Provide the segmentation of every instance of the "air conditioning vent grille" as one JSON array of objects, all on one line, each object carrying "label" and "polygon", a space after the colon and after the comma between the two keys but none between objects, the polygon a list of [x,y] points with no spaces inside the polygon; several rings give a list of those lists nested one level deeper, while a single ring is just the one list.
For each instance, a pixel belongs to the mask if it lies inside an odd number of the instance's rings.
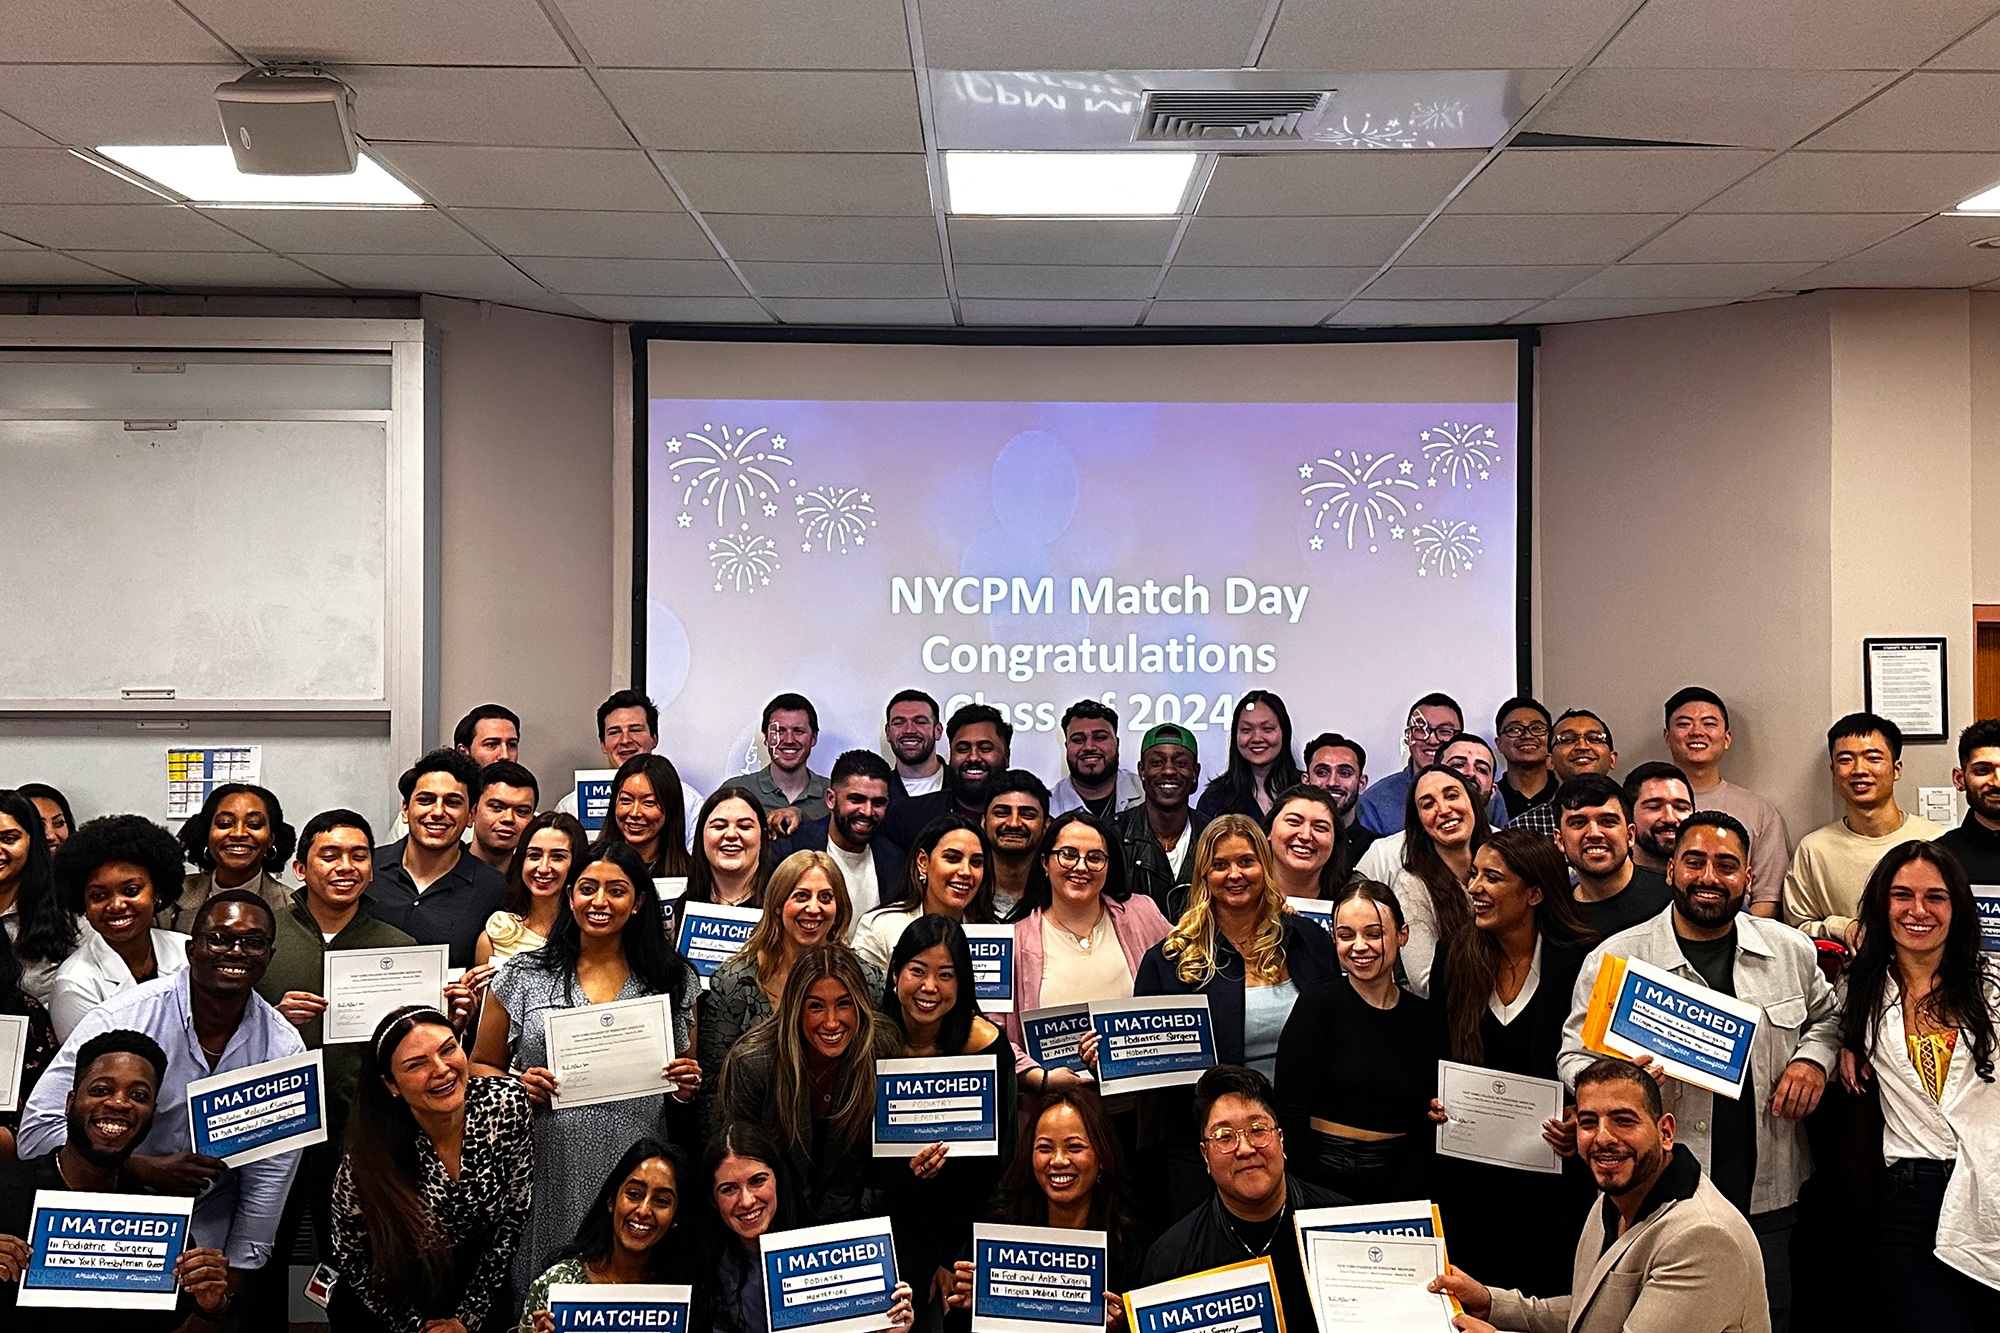
[{"label": "air conditioning vent grille", "polygon": [[1134,141],[1232,140],[1239,141],[1295,140],[1304,138],[1332,95],[1331,91],[1182,90],[1146,92]]}]

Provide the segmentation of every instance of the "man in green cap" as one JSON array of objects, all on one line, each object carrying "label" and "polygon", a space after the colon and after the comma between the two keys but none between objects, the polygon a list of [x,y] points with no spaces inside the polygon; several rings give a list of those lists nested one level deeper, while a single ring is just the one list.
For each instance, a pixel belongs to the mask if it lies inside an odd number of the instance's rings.
[{"label": "man in green cap", "polygon": [[1115,825],[1125,847],[1129,867],[1128,882],[1134,890],[1150,895],[1170,922],[1177,920],[1187,901],[1194,866],[1193,847],[1209,819],[1190,808],[1200,774],[1197,742],[1192,732],[1176,723],[1161,723],[1144,733],[1137,772],[1144,791],[1144,802],[1117,815]]}]

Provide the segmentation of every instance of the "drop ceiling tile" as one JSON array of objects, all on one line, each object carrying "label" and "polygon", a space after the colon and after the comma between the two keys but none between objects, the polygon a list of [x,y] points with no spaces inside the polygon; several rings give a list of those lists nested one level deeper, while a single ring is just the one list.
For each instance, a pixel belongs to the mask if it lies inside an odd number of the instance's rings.
[{"label": "drop ceiling tile", "polygon": [[1175,265],[1158,293],[1163,300],[1342,300],[1352,296],[1377,270],[1372,267],[1219,267]]},{"label": "drop ceiling tile", "polygon": [[1929,64],[1932,68],[2000,70],[2000,18],[1988,22],[1951,47]]},{"label": "drop ceiling tile", "polygon": [[1757,295],[1813,267],[1810,263],[1758,264],[1648,264],[1626,263],[1606,268],[1563,294],[1577,298],[1635,298],[1690,299],[1701,298],[1740,299]]},{"label": "drop ceiling tile", "polygon": [[1180,224],[1177,219],[1111,220],[952,218],[947,223],[954,264],[1047,264],[1158,265],[1164,262]]},{"label": "drop ceiling tile", "polygon": [[369,290],[463,295],[476,300],[509,295],[540,296],[543,289],[504,260],[493,256],[440,255],[433,256],[329,254],[299,256],[300,260],[351,287]]},{"label": "drop ceiling tile", "polygon": [[1927,216],[1923,214],[1883,214],[1696,214],[1685,217],[1629,257],[1633,263],[1654,263],[1832,261],[1888,237]]},{"label": "drop ceiling tile", "polygon": [[1428,213],[1484,156],[1480,151],[1346,151],[1298,152],[1220,157],[1199,208],[1202,216],[1330,216]]},{"label": "drop ceiling tile", "polygon": [[580,296],[575,298],[578,305],[595,316],[609,320],[672,323],[772,323],[771,317],[754,301],[748,298],[679,298]]},{"label": "drop ceiling tile", "polygon": [[1174,259],[1177,265],[1269,266],[1274,265],[1357,266],[1383,263],[1422,221],[1421,217],[1279,218],[1196,218],[1191,221]]},{"label": "drop ceiling tile", "polygon": [[931,205],[925,160],[921,154],[661,153],[655,154],[701,212],[808,215],[873,216],[930,215]]},{"label": "drop ceiling tile", "polygon": [[1333,322],[1340,325],[1356,326],[1417,325],[1423,326],[1486,325],[1502,323],[1536,304],[1534,300],[1413,300],[1407,301],[1357,300],[1349,303],[1336,313]]},{"label": "drop ceiling tile", "polygon": [[904,9],[901,0],[845,0],[834,6],[819,0],[734,0],[726,5],[661,5],[655,0],[557,0],[559,8],[600,66],[780,69],[908,68],[911,63]]},{"label": "drop ceiling tile", "polygon": [[1067,298],[1101,300],[1137,300],[1150,296],[1159,276],[1158,266],[1095,267],[1091,266],[979,265],[954,264],[958,291],[962,297],[1057,300]]},{"label": "drop ceiling tile", "polygon": [[432,65],[565,65],[575,63],[571,53],[534,0],[436,0],[414,5],[405,0],[343,0],[337,5],[317,0],[184,0],[186,7],[247,53],[273,59],[313,58],[330,63]]},{"label": "drop ceiling tile", "polygon": [[1734,69],[1662,69],[1586,68],[1525,126],[1533,132],[1778,149],[1788,147],[1894,78],[1886,72],[1818,70],[1806,71],[1765,70],[1750,80]]},{"label": "drop ceiling tile", "polygon": [[1991,0],[1928,0],[1922,5],[1885,5],[1876,0],[1768,0],[1748,7],[1733,0],[1651,0],[1623,28],[1597,61],[1598,65],[1655,68],[1780,68],[1820,70],[1904,68],[1917,63],[1992,14]]},{"label": "drop ceiling tile", "polygon": [[659,149],[746,152],[923,152],[914,77],[909,72],[645,70],[610,70],[603,75],[611,95],[644,146]]},{"label": "drop ceiling tile", "polygon": [[1316,325],[1332,313],[1336,303],[1328,301],[1247,301],[1154,301],[1145,320],[1146,326],[1230,326],[1297,327]]},{"label": "drop ceiling tile", "polygon": [[116,144],[221,143],[223,139],[214,96],[215,85],[243,73],[243,66],[231,64],[65,64],[6,66],[0,77],[0,108],[65,144],[81,147]]},{"label": "drop ceiling tile", "polygon": [[0,148],[24,147],[45,148],[57,146],[54,141],[28,125],[9,116],[0,115]]},{"label": "drop ceiling tile", "polygon": [[1512,264],[1543,266],[1611,263],[1674,219],[1673,214],[1446,215],[1434,221],[1398,261],[1419,266],[1442,265],[1498,266]]},{"label": "drop ceiling tile", "polygon": [[1458,3],[1415,6],[1395,0],[1285,0],[1258,64],[1265,69],[1518,69],[1569,65],[1587,55],[1630,7],[1630,0],[1551,0],[1525,5],[1506,0],[1462,0]]},{"label": "drop ceiling tile", "polygon": [[0,203],[105,203],[154,204],[164,202],[160,195],[124,180],[61,149],[0,149]]},{"label": "drop ceiling tile", "polygon": [[519,267],[550,289],[567,294],[710,297],[734,297],[743,295],[742,285],[722,260],[681,260],[524,257],[518,260]]},{"label": "drop ceiling tile", "polygon": [[1632,149],[1539,148],[1506,150],[1451,201],[1450,214],[1609,213],[1681,212],[1691,209],[1758,167],[1767,155],[1755,151],[1662,148]]},{"label": "drop ceiling tile", "polygon": [[269,248],[284,253],[383,255],[489,255],[489,249],[437,209],[339,210],[205,209],[203,214]]},{"label": "drop ceiling tile", "polygon": [[715,259],[716,251],[693,218],[683,212],[637,212],[467,208],[451,210],[454,216],[504,254],[517,255],[652,259]]},{"label": "drop ceiling tile", "polygon": [[926,0],[922,7],[922,31],[927,63],[934,69],[1008,70],[1223,69],[1239,67],[1246,58],[1266,6],[1266,0],[1073,0],[1055,7],[1038,0]]},{"label": "drop ceiling tile", "polygon": [[737,260],[776,260],[866,263],[941,263],[941,256],[935,220],[930,217],[878,218],[788,216],[708,213],[703,215],[729,255]]},{"label": "drop ceiling tile", "polygon": [[1415,266],[1398,264],[1373,282],[1364,293],[1368,299],[1500,300],[1522,298],[1544,298],[1557,295],[1598,270],[1596,265]]},{"label": "drop ceiling tile", "polygon": [[376,150],[431,202],[460,206],[673,211],[680,206],[671,191],[641,151],[383,144]]},{"label": "drop ceiling tile", "polygon": [[1146,308],[1143,301],[1029,300],[997,300],[968,299],[960,301],[965,324],[1073,328],[1099,328],[1130,327],[1136,324]]},{"label": "drop ceiling tile", "polygon": [[941,264],[874,264],[798,263],[751,261],[739,263],[754,293],[764,298],[827,298],[889,300],[946,296],[947,291]]},{"label": "drop ceiling tile", "polygon": [[1690,309],[1708,308],[1727,303],[1709,299],[1679,300],[1647,299],[1574,299],[1564,298],[1541,303],[1513,319],[1515,323],[1532,324],[1586,321],[1666,313]]},{"label": "drop ceiling tile", "polygon": [[232,53],[177,6],[164,0],[97,0],[83,5],[57,0],[16,0],[8,6],[5,53],[7,60],[25,62],[191,62],[233,59]]},{"label": "drop ceiling tile", "polygon": [[784,323],[821,326],[866,325],[948,325],[952,323],[950,303],[943,299],[782,299],[768,302],[774,312]]},{"label": "drop ceiling tile", "polygon": [[123,276],[66,255],[40,250],[0,250],[0,285],[55,284],[114,284],[128,286],[132,283]]},{"label": "drop ceiling tile", "polygon": [[1789,288],[1880,286],[1887,287],[1963,287],[2000,279],[2000,250],[1972,248],[1971,242],[2000,234],[2000,217],[1936,216],[1830,265],[1805,271],[1785,284]]},{"label": "drop ceiling tile", "polygon": [[2000,180],[2000,155],[1952,153],[1845,153],[1796,151],[1786,154],[1704,206],[1701,212],[1752,213],[1891,213],[1940,212]]},{"label": "drop ceiling tile", "polygon": [[357,91],[356,130],[364,139],[514,146],[630,148],[633,140],[584,71],[576,68],[422,68],[406,66],[343,66],[334,71]]},{"label": "drop ceiling tile", "polygon": [[199,254],[195,253],[77,252],[77,257],[149,285],[183,288],[239,288],[318,289],[335,287],[335,281],[285,257],[260,252]]},{"label": "drop ceiling tile", "polygon": [[1814,150],[1989,151],[1994,145],[1993,125],[2000,120],[2000,73],[1915,73],[1806,141],[1803,147]]},{"label": "drop ceiling tile", "polygon": [[172,251],[253,251],[257,245],[190,209],[173,203],[126,205],[0,205],[0,229],[53,249],[74,250]]}]

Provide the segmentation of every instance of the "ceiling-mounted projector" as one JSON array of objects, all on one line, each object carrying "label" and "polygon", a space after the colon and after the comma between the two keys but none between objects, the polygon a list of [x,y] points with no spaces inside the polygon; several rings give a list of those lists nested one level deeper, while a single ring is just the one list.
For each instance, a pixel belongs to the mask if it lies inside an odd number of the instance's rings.
[{"label": "ceiling-mounted projector", "polygon": [[216,87],[215,94],[224,134],[240,173],[258,175],[335,175],[355,172],[358,159],[358,146],[353,127],[354,90],[316,68],[266,67]]}]

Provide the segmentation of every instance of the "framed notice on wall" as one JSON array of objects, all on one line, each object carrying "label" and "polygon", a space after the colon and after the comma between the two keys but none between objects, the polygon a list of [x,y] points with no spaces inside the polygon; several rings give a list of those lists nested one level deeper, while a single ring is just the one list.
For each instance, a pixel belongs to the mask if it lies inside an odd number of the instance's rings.
[{"label": "framed notice on wall", "polygon": [[1864,638],[1864,708],[1898,724],[1906,742],[1941,742],[1948,739],[1946,639],[1942,637]]}]

